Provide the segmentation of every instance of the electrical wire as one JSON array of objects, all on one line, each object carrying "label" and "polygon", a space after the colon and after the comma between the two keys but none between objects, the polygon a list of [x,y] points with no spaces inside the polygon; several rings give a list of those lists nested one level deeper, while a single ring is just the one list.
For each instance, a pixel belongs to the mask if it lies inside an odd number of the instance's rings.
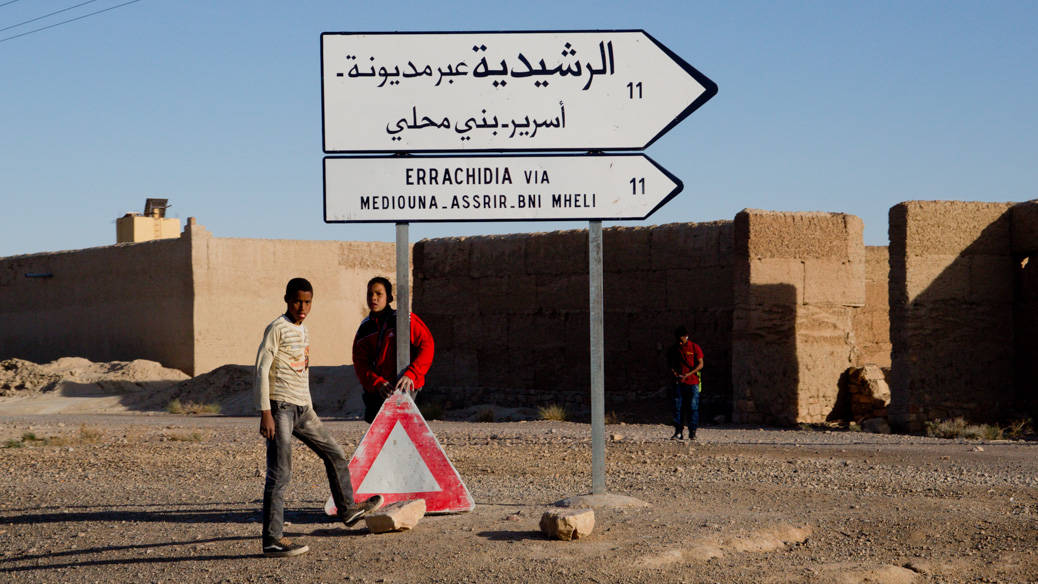
[{"label": "electrical wire", "polygon": [[[130,0],[126,2],[100,10],[42,27],[4,38],[0,38],[0,43],[6,42],[18,38],[65,24],[80,20],[138,2],[141,0]],[[32,20],[40,20],[38,18]]]},{"label": "electrical wire", "polygon": [[82,6],[97,1],[95,0],[85,0],[87,1],[59,10],[19,23],[2,28],[0,28],[0,32],[1,32],[27,24],[53,16]]},{"label": "electrical wire", "polygon": [[0,7],[3,7],[14,3],[20,1],[18,0],[10,0],[1,4],[0,3]]}]

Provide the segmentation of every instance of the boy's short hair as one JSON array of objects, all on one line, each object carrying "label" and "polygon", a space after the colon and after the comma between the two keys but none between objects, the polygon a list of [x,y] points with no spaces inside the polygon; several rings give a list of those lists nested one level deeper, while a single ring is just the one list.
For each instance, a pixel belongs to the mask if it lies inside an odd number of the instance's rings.
[{"label": "boy's short hair", "polygon": [[311,283],[304,278],[297,277],[290,280],[286,286],[286,290],[285,295],[286,301],[300,291],[313,293],[313,289]]},{"label": "boy's short hair", "polygon": [[674,333],[676,338],[679,339],[689,335],[687,328],[683,325],[676,327]]},{"label": "boy's short hair", "polygon": [[387,303],[390,303],[394,301],[392,289],[393,290],[392,283],[386,278],[381,276],[377,276],[368,281],[367,288],[369,291],[372,285],[378,283],[383,285],[385,289],[387,296]]}]

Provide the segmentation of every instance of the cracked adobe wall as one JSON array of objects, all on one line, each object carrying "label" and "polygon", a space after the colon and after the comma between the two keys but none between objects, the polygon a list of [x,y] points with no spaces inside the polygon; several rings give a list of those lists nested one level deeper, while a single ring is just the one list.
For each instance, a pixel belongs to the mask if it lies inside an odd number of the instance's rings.
[{"label": "cracked adobe wall", "polygon": [[1038,364],[1038,200],[1015,205],[1011,211],[1012,248],[1014,268],[1016,272],[1014,314],[1016,352],[1014,373],[1016,378],[1016,392],[1020,417],[1028,416],[1033,420],[1038,420]]},{"label": "cracked adobe wall", "polygon": [[739,423],[769,423],[786,424],[823,422],[836,403],[839,376],[859,359],[854,336],[854,316],[865,304],[865,251],[861,218],[837,213],[792,213],[744,210],[735,217],[734,309],[732,339],[733,420]]},{"label": "cracked adobe wall", "polygon": [[[563,404],[573,413],[587,412],[589,403],[588,232],[580,231],[423,240],[415,245],[415,310],[429,325],[437,341],[437,358],[429,377],[427,393],[457,408],[481,403],[531,407],[552,403]],[[643,420],[662,421],[669,416],[665,389],[669,384],[663,351],[673,340],[673,328],[684,323],[706,353],[702,410],[706,416],[730,412],[731,222],[712,223],[605,229],[603,233],[606,410],[635,415]]]},{"label": "cracked adobe wall", "polygon": [[994,421],[1014,402],[1014,355],[1015,351],[1014,288],[1018,265],[1013,260],[1010,212],[1013,203],[990,203],[947,201],[908,201],[890,208],[891,308],[892,368],[890,417],[895,426],[914,431],[922,430],[923,421],[959,417],[981,422]]},{"label": "cracked adobe wall", "polygon": [[853,318],[853,327],[855,339],[859,352],[855,365],[873,364],[889,368],[891,364],[891,352],[889,306],[889,254],[887,246],[865,246],[865,306],[855,312]]}]

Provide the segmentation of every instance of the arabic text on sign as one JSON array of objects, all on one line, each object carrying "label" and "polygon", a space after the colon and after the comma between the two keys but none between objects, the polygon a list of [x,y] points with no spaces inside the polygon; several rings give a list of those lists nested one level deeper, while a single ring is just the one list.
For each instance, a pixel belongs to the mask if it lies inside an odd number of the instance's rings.
[{"label": "arabic text on sign", "polygon": [[494,78],[492,85],[499,88],[506,88],[508,81],[503,78],[521,79],[531,77],[539,78],[532,84],[537,87],[547,87],[550,82],[545,78],[553,76],[580,79],[586,75],[586,81],[581,89],[586,91],[590,88],[596,75],[615,75],[615,55],[612,41],[600,41],[598,45],[597,65],[590,60],[581,62],[577,50],[572,43],[566,42],[561,48],[561,59],[549,61],[544,58],[537,59],[534,65],[524,52],[519,52],[510,66],[507,57],[492,66],[485,55],[488,49],[485,44],[474,45],[470,49],[481,57],[473,66],[464,60],[442,64],[415,64],[413,59],[404,64],[385,65],[376,62],[376,56],[367,56],[367,63],[361,65],[362,58],[349,53],[344,57],[349,69],[345,72],[338,72],[335,76],[356,79],[370,78],[378,81],[377,87],[399,86],[402,79],[412,79],[424,77],[435,78],[434,88],[444,83],[453,84],[456,77],[470,76],[477,79]]}]

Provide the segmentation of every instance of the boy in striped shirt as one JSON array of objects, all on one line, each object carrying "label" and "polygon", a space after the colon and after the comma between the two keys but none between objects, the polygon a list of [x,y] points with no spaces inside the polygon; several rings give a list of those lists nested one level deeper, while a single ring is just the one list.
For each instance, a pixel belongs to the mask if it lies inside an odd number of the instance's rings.
[{"label": "boy in striped shirt", "polygon": [[294,278],[287,283],[285,297],[286,311],[267,326],[256,360],[255,395],[257,408],[261,413],[260,433],[266,440],[267,469],[264,489],[262,546],[264,555],[279,557],[299,555],[309,550],[308,546],[292,542],[283,536],[284,494],[291,477],[291,436],[296,436],[322,459],[325,465],[333,498],[342,521],[350,527],[365,514],[381,506],[383,497],[376,495],[358,506],[354,501],[346,453],[325,428],[313,409],[308,383],[310,343],[309,333],[302,323],[310,311],[313,295],[312,285],[304,278]]}]

